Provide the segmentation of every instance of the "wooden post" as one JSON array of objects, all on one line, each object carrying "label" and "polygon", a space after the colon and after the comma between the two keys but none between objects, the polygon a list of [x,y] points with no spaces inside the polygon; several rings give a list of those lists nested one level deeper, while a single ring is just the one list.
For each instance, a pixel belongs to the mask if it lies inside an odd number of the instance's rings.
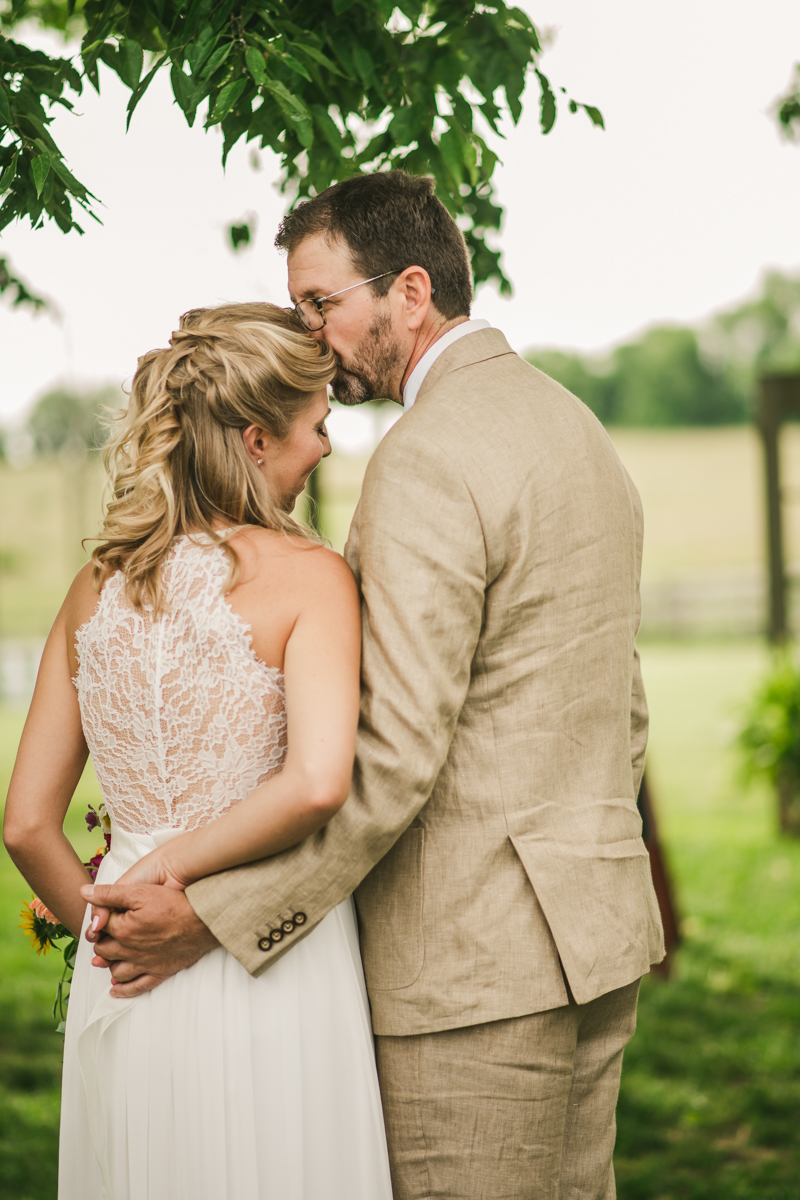
[{"label": "wooden post", "polygon": [[768,632],[769,640],[776,645],[784,643],[790,634],[787,607],[787,583],[783,539],[782,498],[779,443],[781,425],[788,416],[800,413],[800,375],[764,375],[759,382],[759,401],[758,422],[764,448],[765,462],[767,541],[769,580],[769,609]]},{"label": "wooden post", "polygon": [[645,771],[643,775],[637,803],[642,820],[642,838],[649,855],[651,871],[664,931],[666,955],[662,962],[653,966],[652,971],[663,978],[669,978],[674,954],[681,940],[679,925],[672,884],[660,841],[652,798],[649,790]]},{"label": "wooden post", "polygon": [[780,480],[779,435],[781,420],[779,391],[775,388],[773,379],[765,377],[760,380],[760,402],[759,423],[764,449],[766,495],[767,549],[769,580],[769,601],[768,638],[775,646],[784,642],[787,634],[786,607],[786,583],[783,551],[782,514]]}]

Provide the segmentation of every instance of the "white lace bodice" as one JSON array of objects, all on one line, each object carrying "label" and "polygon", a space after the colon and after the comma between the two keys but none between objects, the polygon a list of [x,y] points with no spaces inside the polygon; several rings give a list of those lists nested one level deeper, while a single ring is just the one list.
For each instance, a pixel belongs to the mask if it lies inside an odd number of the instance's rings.
[{"label": "white lace bodice", "polygon": [[221,593],[229,565],[224,549],[186,536],[176,539],[162,566],[162,582],[170,610],[154,620],[150,607],[138,613],[127,601],[122,573],[115,573],[104,585],[96,612],[75,636],[79,663],[76,681],[83,727],[104,800],[117,826],[130,832],[147,832],[163,827],[191,829],[216,819],[283,766],[286,750],[286,714],[282,672],[259,661],[252,648],[249,625],[232,610]]}]

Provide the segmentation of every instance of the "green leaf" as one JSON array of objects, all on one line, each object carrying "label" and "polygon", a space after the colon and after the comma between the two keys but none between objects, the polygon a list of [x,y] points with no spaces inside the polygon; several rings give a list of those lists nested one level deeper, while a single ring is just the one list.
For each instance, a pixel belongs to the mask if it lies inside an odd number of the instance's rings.
[{"label": "green leaf", "polygon": [[225,62],[233,47],[233,43],[229,41],[217,49],[210,57],[202,72],[203,78],[210,78],[221,65]]},{"label": "green leaf", "polygon": [[285,85],[278,81],[267,79],[264,86],[274,95],[285,112],[294,120],[300,119],[309,120],[310,116],[309,112],[303,101],[289,92]]},{"label": "green leaf", "polygon": [[369,54],[362,45],[357,44],[353,47],[352,54],[353,61],[359,74],[367,86],[371,84],[374,74],[374,68],[372,60]]},{"label": "green leaf", "polygon": [[135,90],[140,80],[143,67],[143,48],[133,39],[126,38],[119,46],[118,73],[123,81],[131,90]]},{"label": "green leaf", "polygon": [[7,191],[10,187],[17,175],[17,168],[18,154],[15,154],[11,161],[5,169],[0,177],[0,192]]},{"label": "green leaf", "polygon": [[346,78],[339,68],[332,60],[316,47],[306,43],[294,46],[298,51],[303,53],[341,78]]},{"label": "green leaf", "polygon": [[553,128],[556,118],[556,100],[547,78],[537,69],[535,73],[539,81],[541,89],[541,100],[540,125],[544,134],[549,133]]},{"label": "green leaf", "polygon": [[451,126],[441,137],[439,143],[440,152],[457,188],[461,184],[464,173],[463,141]]},{"label": "green leaf", "polygon": [[296,58],[288,52],[284,52],[281,57],[283,62],[288,66],[296,73],[300,75],[308,81],[312,82],[311,76],[305,66]]},{"label": "green leaf", "polygon": [[333,11],[336,16],[341,15],[352,7],[356,0],[333,0]]},{"label": "green leaf", "polygon": [[600,128],[605,129],[604,119],[600,110],[595,107],[589,105],[581,104],[580,107],[582,107],[589,117],[593,125]]},{"label": "green leaf", "polygon": [[188,76],[183,71],[178,63],[173,62],[170,73],[170,77],[174,96],[181,109],[187,114],[191,106],[194,90]]},{"label": "green leaf", "polygon": [[37,196],[41,195],[43,189],[51,168],[51,158],[49,153],[45,152],[32,159],[31,166],[31,170],[33,177]]},{"label": "green leaf", "polygon": [[52,168],[65,185],[68,191],[80,199],[88,198],[95,199],[97,198],[82,184],[74,177],[61,159],[57,157],[53,157],[51,161]]},{"label": "green leaf", "polygon": [[247,222],[238,224],[230,224],[228,227],[228,234],[233,250],[236,251],[242,247],[246,247],[250,245],[252,240],[252,232],[249,224]]},{"label": "green leaf", "polygon": [[221,91],[215,103],[210,119],[213,124],[222,121],[234,106],[247,85],[247,80],[242,77],[225,85]]},{"label": "green leaf", "polygon": [[130,123],[135,109],[152,81],[156,73],[167,59],[167,55],[163,54],[157,61],[145,77],[141,81],[133,92],[128,103],[127,110],[128,115],[126,125],[126,130],[130,127]]},{"label": "green leaf", "polygon": [[248,46],[245,55],[246,66],[251,76],[259,86],[263,86],[267,80],[267,74],[265,60],[263,52],[252,46]]},{"label": "green leaf", "polygon": [[297,133],[298,138],[302,146],[306,149],[310,149],[314,141],[314,134],[313,123],[308,119],[293,117],[292,120]]},{"label": "green leaf", "polygon": [[10,126],[12,122],[12,117],[9,100],[4,86],[0,82],[0,119],[5,125]]},{"label": "green leaf", "polygon": [[316,104],[310,106],[314,119],[326,140],[336,155],[340,154],[344,146],[344,140],[336,124],[328,112],[322,105]]},{"label": "green leaf", "polygon": [[426,129],[426,122],[424,117],[415,106],[407,105],[398,109],[390,124],[389,129],[392,136],[399,145],[406,145],[418,140],[421,133]]}]

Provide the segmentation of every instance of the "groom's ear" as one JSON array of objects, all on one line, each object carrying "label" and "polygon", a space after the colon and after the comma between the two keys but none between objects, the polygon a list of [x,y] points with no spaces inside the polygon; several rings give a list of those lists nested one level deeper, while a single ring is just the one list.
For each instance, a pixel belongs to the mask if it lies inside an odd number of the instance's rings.
[{"label": "groom's ear", "polygon": [[408,329],[416,330],[421,327],[432,306],[432,292],[430,276],[424,268],[417,266],[410,266],[399,275],[394,287]]}]

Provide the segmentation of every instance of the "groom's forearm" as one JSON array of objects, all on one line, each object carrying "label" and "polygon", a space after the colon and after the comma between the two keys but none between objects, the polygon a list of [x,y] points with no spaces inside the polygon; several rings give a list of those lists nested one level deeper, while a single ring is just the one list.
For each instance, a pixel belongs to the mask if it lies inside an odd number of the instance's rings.
[{"label": "groom's forearm", "polygon": [[429,784],[406,792],[407,803],[392,803],[387,811],[365,814],[362,798],[354,793],[325,829],[282,854],[209,877],[190,886],[185,894],[198,917],[220,942],[252,975],[259,975],[313,929],[331,909],[346,899],[410,824],[427,799],[436,777],[434,773]]}]

